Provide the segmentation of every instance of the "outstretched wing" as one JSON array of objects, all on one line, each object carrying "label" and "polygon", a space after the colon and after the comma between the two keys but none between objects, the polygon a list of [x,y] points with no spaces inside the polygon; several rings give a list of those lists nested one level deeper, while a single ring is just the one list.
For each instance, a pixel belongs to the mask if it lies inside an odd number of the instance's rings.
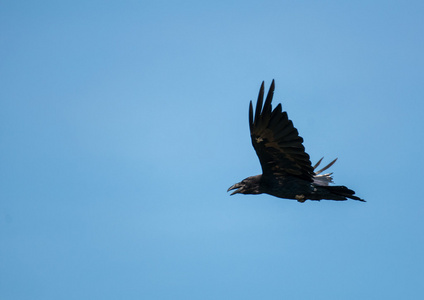
[{"label": "outstretched wing", "polygon": [[293,125],[292,121],[289,120],[286,112],[282,112],[281,104],[278,104],[273,111],[271,106],[275,85],[273,80],[266,98],[264,106],[263,104],[264,94],[264,82],[262,82],[257,102],[256,109],[254,115],[252,101],[250,102],[249,113],[249,121],[252,143],[261,163],[263,175],[276,177],[285,176],[295,176],[313,182],[314,170],[311,164],[309,155],[305,152],[305,148],[302,144],[303,140],[299,135],[297,130]]}]

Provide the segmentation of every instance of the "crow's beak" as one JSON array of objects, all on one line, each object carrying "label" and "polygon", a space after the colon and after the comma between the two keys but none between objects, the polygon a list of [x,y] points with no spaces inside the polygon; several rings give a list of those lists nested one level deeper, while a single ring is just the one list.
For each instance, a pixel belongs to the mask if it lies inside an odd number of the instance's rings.
[{"label": "crow's beak", "polygon": [[230,196],[235,194],[237,193],[241,193],[243,186],[241,183],[237,183],[233,185],[226,191],[228,192],[232,190],[237,189],[237,190],[231,193]]}]

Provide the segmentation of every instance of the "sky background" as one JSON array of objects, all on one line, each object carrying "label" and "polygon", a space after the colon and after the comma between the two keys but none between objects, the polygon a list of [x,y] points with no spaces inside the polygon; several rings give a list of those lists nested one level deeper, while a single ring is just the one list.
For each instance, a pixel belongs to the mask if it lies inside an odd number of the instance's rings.
[{"label": "sky background", "polygon": [[[0,299],[406,299],[421,299],[424,294],[424,202],[422,178],[424,139],[424,1],[168,1],[0,1]],[[281,102],[302,137],[313,164],[324,155],[324,163],[340,158],[333,168],[335,183],[348,186],[368,202],[346,201],[299,202],[263,195],[230,197],[227,188],[245,177],[261,173],[259,162],[251,145],[248,127],[248,102],[256,99],[262,80],[268,88],[273,78],[276,82],[274,105]]]}]

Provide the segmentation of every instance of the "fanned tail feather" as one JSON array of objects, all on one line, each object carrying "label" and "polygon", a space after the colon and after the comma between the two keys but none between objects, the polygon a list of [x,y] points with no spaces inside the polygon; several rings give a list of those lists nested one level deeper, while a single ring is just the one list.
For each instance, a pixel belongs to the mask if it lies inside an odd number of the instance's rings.
[{"label": "fanned tail feather", "polygon": [[[322,186],[328,186],[330,182],[331,183],[333,182],[332,173],[328,173],[320,175],[319,174],[331,167],[337,160],[337,158],[336,158],[326,166],[318,171],[315,172],[314,180],[314,184],[315,183]],[[314,170],[319,166],[322,161],[324,157],[322,157],[314,166],[313,168]]]},{"label": "fanned tail feather", "polygon": [[[323,168],[315,172],[314,183],[321,187],[319,189],[321,192],[317,194],[318,197],[322,197],[326,199],[335,200],[344,200],[351,199],[365,202],[366,201],[354,195],[355,192],[344,186],[329,186],[329,183],[333,182],[332,173],[323,174],[319,175],[321,173],[331,167],[337,160],[337,158],[331,162]],[[313,167],[314,170],[319,166],[323,159],[322,157]]]}]

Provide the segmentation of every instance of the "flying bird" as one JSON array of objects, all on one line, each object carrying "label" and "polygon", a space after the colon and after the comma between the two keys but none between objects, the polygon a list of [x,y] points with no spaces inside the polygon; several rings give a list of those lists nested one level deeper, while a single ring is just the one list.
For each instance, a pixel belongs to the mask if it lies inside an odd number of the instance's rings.
[{"label": "flying bird", "polygon": [[277,105],[273,111],[271,104],[275,87],[275,83],[273,79],[264,104],[264,81],[260,88],[255,113],[251,100],[249,108],[249,121],[251,140],[260,162],[262,169],[262,174],[248,177],[230,187],[228,191],[234,190],[231,195],[238,194],[257,194],[266,193],[280,198],[293,199],[302,202],[308,200],[345,200],[350,199],[366,201],[354,195],[354,191],[344,186],[331,186],[332,180],[332,173],[320,174],[335,163],[337,158],[320,170],[315,171],[321,162],[322,158],[312,167],[309,155],[305,151],[303,141],[286,112],[282,110],[281,104]]}]

